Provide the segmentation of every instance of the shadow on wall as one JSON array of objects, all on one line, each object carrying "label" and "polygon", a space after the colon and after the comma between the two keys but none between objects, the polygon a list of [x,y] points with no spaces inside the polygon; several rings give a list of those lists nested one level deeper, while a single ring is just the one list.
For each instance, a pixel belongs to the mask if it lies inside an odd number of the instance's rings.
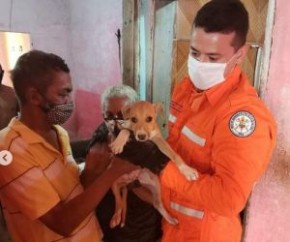
[{"label": "shadow on wall", "polygon": [[72,116],[63,126],[68,132],[71,140],[77,140],[90,138],[96,128],[102,121],[102,115],[100,103],[100,94],[87,91],[85,90],[79,89],[75,91],[74,101],[75,107],[74,112]]}]

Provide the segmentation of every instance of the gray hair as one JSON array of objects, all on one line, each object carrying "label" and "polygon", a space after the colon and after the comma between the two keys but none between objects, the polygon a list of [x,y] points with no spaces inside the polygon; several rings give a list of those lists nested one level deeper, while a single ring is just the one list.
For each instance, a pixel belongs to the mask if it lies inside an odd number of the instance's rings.
[{"label": "gray hair", "polygon": [[128,104],[132,103],[138,100],[138,96],[136,91],[132,88],[129,86],[125,85],[121,84],[123,85],[118,85],[112,86],[108,88],[102,93],[101,98],[101,103],[102,111],[103,111],[107,109],[108,101],[110,98],[119,97],[123,97],[128,98]]}]

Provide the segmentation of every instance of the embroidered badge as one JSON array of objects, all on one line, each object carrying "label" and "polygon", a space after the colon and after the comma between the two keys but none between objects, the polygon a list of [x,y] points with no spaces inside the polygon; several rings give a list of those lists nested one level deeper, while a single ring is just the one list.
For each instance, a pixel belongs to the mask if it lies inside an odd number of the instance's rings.
[{"label": "embroidered badge", "polygon": [[246,111],[242,111],[235,113],[231,118],[229,124],[230,129],[233,134],[239,137],[246,137],[252,134],[255,129],[256,123],[254,116],[250,113]]},{"label": "embroidered badge", "polygon": [[12,160],[13,160],[13,156],[12,156],[11,152],[10,152],[6,150],[2,150],[1,152],[0,150],[0,165],[7,166],[10,164],[11,164]]}]

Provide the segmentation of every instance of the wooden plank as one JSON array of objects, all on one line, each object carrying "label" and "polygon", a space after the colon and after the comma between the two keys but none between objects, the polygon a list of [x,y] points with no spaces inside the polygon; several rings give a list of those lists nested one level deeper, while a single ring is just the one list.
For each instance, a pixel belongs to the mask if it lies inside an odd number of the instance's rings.
[{"label": "wooden plank", "polygon": [[135,68],[136,48],[135,49],[136,43],[136,38],[137,16],[137,0],[123,0],[123,21],[122,32],[121,45],[122,75],[123,83],[135,88],[135,76],[136,72]]},{"label": "wooden plank", "polygon": [[139,67],[139,86],[140,98],[145,100],[152,101],[152,93],[153,71],[153,56],[154,34],[154,28],[155,22],[154,24],[155,14],[155,0],[140,0],[139,10],[139,63],[138,61]]},{"label": "wooden plank", "polygon": [[[160,1],[156,2],[155,25],[154,48],[153,73],[152,92],[153,102],[155,103],[159,102],[163,104],[165,108],[165,118],[168,117],[169,109],[171,88],[172,72],[172,65],[173,45],[175,20],[176,6],[176,2]],[[163,135],[167,136],[167,127],[163,125],[162,130]],[[163,120],[160,120],[161,124],[165,124],[167,119]]]}]

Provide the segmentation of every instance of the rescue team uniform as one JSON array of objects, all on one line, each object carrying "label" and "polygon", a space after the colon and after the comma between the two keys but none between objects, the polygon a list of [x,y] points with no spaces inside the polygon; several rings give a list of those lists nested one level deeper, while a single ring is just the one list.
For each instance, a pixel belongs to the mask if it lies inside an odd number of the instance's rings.
[{"label": "rescue team uniform", "polygon": [[237,242],[241,240],[242,229],[239,214],[245,206],[250,193],[253,186],[263,173],[269,163],[276,140],[276,126],[273,117],[258,97],[254,88],[250,85],[248,80],[237,66],[224,82],[206,91],[197,92],[189,78],[185,78],[174,90],[170,109],[168,142],[181,156],[185,162],[199,171],[200,178],[196,181],[187,181],[172,162],[168,163],[161,175],[162,198],[170,214],[179,220],[179,225],[173,226],[163,220],[163,242],[189,241],[212,242]]},{"label": "rescue team uniform", "polygon": [[0,197],[9,231],[13,242],[49,242],[53,241],[64,242],[80,242],[101,241],[101,232],[97,221],[93,213],[92,213],[76,228],[68,238],[64,238],[60,235],[54,232],[40,222],[39,218],[59,203],[65,203],[84,191],[80,182],[78,168],[71,154],[68,135],[64,129],[57,125],[55,126],[62,149],[62,153],[55,149],[40,136],[14,117],[6,129],[0,130]]}]

